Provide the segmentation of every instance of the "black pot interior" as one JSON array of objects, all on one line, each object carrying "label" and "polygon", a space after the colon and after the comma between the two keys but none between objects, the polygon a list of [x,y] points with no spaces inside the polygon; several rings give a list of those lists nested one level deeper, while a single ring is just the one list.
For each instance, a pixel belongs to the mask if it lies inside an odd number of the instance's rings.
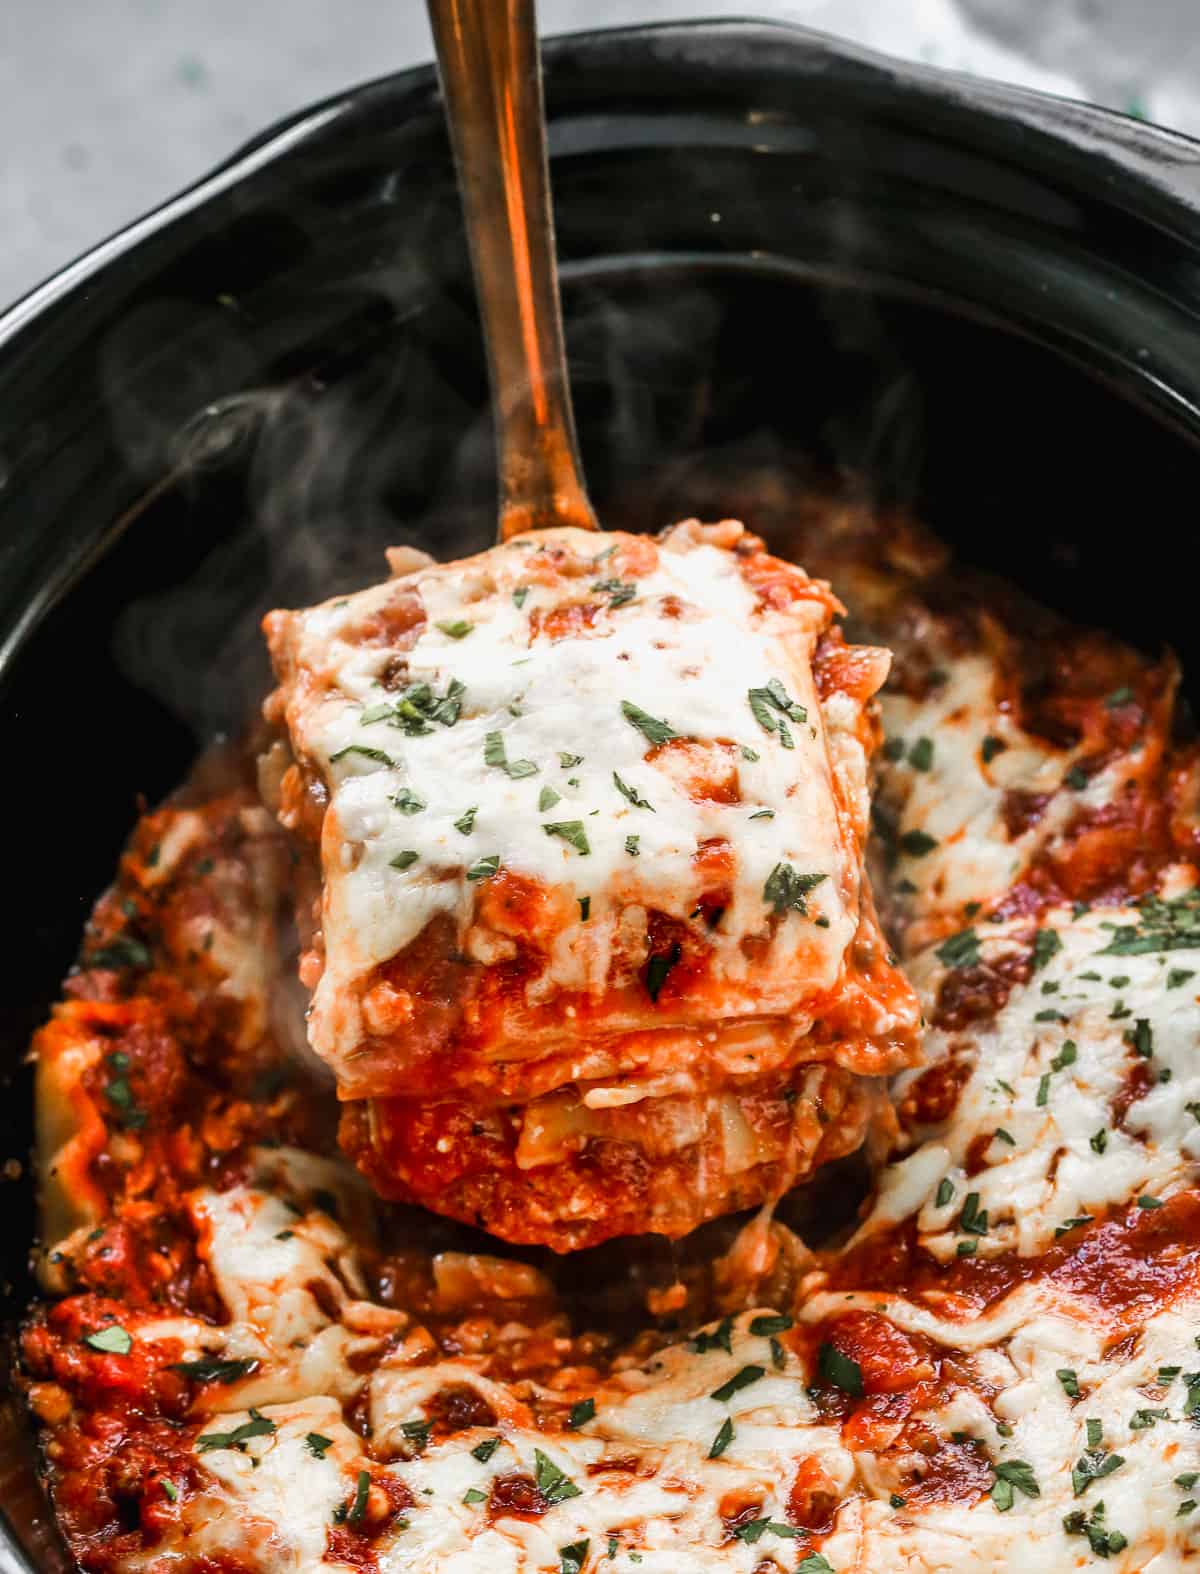
[{"label": "black pot interior", "polygon": [[[1200,669],[1200,630],[1192,613],[1190,501],[1200,490],[1200,344],[1191,199],[1175,169],[1178,140],[1093,112],[891,69],[793,32],[754,26],[665,30],[562,41],[549,51],[554,173],[572,376],[589,480],[602,515],[654,528],[687,511],[757,518],[750,473],[855,487],[913,508],[971,560],[1006,574],[1061,610],[1155,648],[1165,639]],[[299,604],[380,573],[384,546],[410,540],[445,556],[485,546],[494,527],[493,475],[484,368],[438,106],[427,74],[416,73],[368,88],[295,132],[292,144],[166,219],[77,287],[0,336],[0,640],[42,599],[54,603],[1,676],[12,893],[3,1009],[3,1157],[29,1152],[28,1033],[48,1008],[143,797],[153,802],[179,782],[204,739],[242,726],[267,686],[256,622],[271,604]],[[27,1172],[8,1188],[3,1241],[10,1306],[25,1301],[33,1200]]]}]

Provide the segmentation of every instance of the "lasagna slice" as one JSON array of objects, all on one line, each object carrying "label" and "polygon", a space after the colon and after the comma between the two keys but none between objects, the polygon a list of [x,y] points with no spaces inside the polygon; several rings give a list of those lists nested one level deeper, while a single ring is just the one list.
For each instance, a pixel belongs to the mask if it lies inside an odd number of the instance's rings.
[{"label": "lasagna slice", "polygon": [[683,1233],[708,1217],[779,1194],[823,1159],[859,1145],[879,1104],[879,1078],[915,1059],[919,1011],[879,932],[863,873],[868,763],[877,730],[872,698],[889,669],[885,650],[847,647],[833,621],[841,609],[827,585],[772,557],[739,524],[684,523],[658,538],[561,530],[525,535],[463,562],[439,566],[403,553],[389,582],[305,611],[272,613],[265,625],[279,684],[267,717],[285,735],[267,762],[268,796],[312,850],[302,977],[312,991],[309,1036],[347,1103],[342,1140],[381,1193],[473,1221],[507,1237],[571,1248],[625,1232]]}]

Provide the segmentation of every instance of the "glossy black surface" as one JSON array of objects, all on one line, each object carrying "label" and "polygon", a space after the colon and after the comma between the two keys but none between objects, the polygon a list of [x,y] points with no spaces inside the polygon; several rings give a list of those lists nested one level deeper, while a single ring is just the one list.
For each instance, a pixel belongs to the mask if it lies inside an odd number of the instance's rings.
[{"label": "glossy black surface", "polygon": [[[1107,113],[873,59],[807,34],[762,23],[595,34],[548,45],[552,160],[573,378],[590,486],[600,508],[658,526],[687,508],[716,513],[746,468],[797,464],[823,476],[852,472],[880,499],[910,502],[973,559],[1002,568],[1047,601],[1154,646],[1168,639],[1200,670],[1192,500],[1200,489],[1200,177],[1195,144]],[[266,685],[256,626],[266,607],[320,596],[378,573],[384,545],[413,539],[444,555],[487,543],[494,519],[484,372],[444,134],[429,72],[415,72],[367,87],[269,134],[211,179],[50,283],[0,321],[0,686],[9,887],[0,1055],[12,1081],[2,1105],[4,1157],[29,1149],[28,1080],[20,1065],[28,1031],[44,1012],[144,795],[154,801],[178,781],[203,738],[238,725]],[[19,1305],[33,1223],[28,1186],[6,1189],[5,1276]],[[19,1462],[0,1441],[0,1502],[25,1521]]]}]

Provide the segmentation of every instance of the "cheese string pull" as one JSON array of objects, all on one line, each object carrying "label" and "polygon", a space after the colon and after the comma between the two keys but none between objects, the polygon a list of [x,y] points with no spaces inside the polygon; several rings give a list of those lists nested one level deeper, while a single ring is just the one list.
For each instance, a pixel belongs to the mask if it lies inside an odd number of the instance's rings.
[{"label": "cheese string pull", "polygon": [[595,530],[600,528],[585,491],[577,448],[565,358],[553,235],[538,42],[534,0],[428,0],[487,348],[496,435],[500,501],[498,537],[502,542],[525,530],[565,525]]}]

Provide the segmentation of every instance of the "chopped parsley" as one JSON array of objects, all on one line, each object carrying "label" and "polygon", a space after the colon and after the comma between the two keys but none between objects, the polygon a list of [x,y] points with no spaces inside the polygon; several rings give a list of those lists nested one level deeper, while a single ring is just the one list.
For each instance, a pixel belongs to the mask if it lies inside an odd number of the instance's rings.
[{"label": "chopped parsley", "polygon": [[478,809],[478,805],[469,807],[454,823],[454,828],[464,835],[472,834]]},{"label": "chopped parsley", "polygon": [[940,846],[938,839],[921,830],[911,830],[899,836],[898,843],[901,850],[908,856],[912,858],[921,858]]},{"label": "chopped parsley", "polygon": [[1195,970],[1177,968],[1173,968],[1168,971],[1166,985],[1167,989],[1174,989],[1181,986],[1195,976]]},{"label": "chopped parsley", "polygon": [[818,1357],[818,1369],[821,1376],[828,1383],[855,1398],[862,1397],[864,1390],[862,1371],[859,1363],[847,1356],[832,1343],[826,1342],[820,1346]]},{"label": "chopped parsley", "polygon": [[628,604],[637,597],[638,589],[636,582],[622,580],[617,577],[595,581],[590,589],[608,596],[610,609],[615,609]]},{"label": "chopped parsley", "polygon": [[1056,1370],[1056,1375],[1065,1393],[1069,1398],[1076,1399],[1080,1397],[1081,1393],[1078,1381],[1077,1374],[1074,1369],[1065,1368]]},{"label": "chopped parsley", "polygon": [[1105,1558],[1124,1550],[1128,1543],[1124,1534],[1116,1530],[1108,1530],[1105,1524],[1105,1504],[1097,1502],[1089,1519],[1080,1509],[1065,1516],[1062,1521],[1064,1531],[1069,1535],[1086,1536],[1091,1549],[1098,1557]]},{"label": "chopped parsley", "polygon": [[1031,1498],[1040,1497],[1040,1488],[1031,1465],[1021,1460],[1004,1460],[995,1465],[995,1480],[991,1489],[992,1500],[999,1512],[1005,1512],[1012,1508],[1014,1501],[1014,1489]]},{"label": "chopped parsley", "polygon": [[580,911],[580,922],[588,922],[590,915],[591,895],[587,895],[577,898]]},{"label": "chopped parsley", "polygon": [[748,818],[752,821],[773,819],[775,816],[775,811],[769,808],[765,808],[751,814]]},{"label": "chopped parsley", "polygon": [[621,703],[621,711],[626,720],[642,732],[648,742],[657,746],[681,737],[668,722],[654,717],[631,702],[624,699]]},{"label": "chopped parsley", "polygon": [[561,801],[561,794],[549,785],[544,785],[540,791],[538,803],[538,813],[545,813]]},{"label": "chopped parsley", "polygon": [[393,795],[391,801],[398,811],[409,816],[419,813],[427,807],[427,802],[409,788],[403,788]]},{"label": "chopped parsley", "polygon": [[645,809],[655,812],[652,804],[647,800],[639,795],[636,790],[625,782],[614,769],[613,774],[614,783],[620,793],[634,807]]},{"label": "chopped parsley", "polygon": [[415,1420],[401,1424],[400,1430],[407,1441],[413,1445],[417,1453],[423,1453],[428,1444],[432,1430],[432,1422],[425,1420]]},{"label": "chopped parsley", "polygon": [[1074,1229],[1092,1223],[1094,1215],[1082,1215],[1070,1218],[1055,1228],[1055,1239],[1059,1238]]},{"label": "chopped parsley", "polygon": [[109,1354],[126,1355],[130,1353],[132,1346],[132,1337],[126,1329],[119,1324],[114,1323],[87,1335],[83,1341],[86,1346],[96,1352]]},{"label": "chopped parsley", "polygon": [[332,1445],[332,1439],[316,1432],[310,1432],[306,1435],[305,1443],[310,1453],[318,1459],[324,1458],[326,1452]]},{"label": "chopped parsley", "polygon": [[535,1468],[535,1482],[544,1499],[550,1504],[555,1504],[580,1495],[580,1489],[542,1450],[534,1448]]},{"label": "chopped parsley", "polygon": [[821,1553],[811,1553],[802,1560],[797,1566],[795,1574],[835,1574],[833,1567]]},{"label": "chopped parsley", "polygon": [[979,1192],[972,1192],[967,1195],[960,1215],[959,1226],[964,1233],[976,1235],[983,1235],[987,1233],[989,1225],[988,1210],[979,1208],[980,1196]]},{"label": "chopped parsley", "polygon": [[491,767],[501,769],[513,780],[521,779],[537,773],[539,766],[528,760],[508,761],[503,735],[500,731],[491,731],[486,734],[484,752],[485,764]]},{"label": "chopped parsley", "polygon": [[450,621],[440,621],[436,623],[436,627],[451,639],[460,640],[467,636],[472,630],[474,626],[471,622],[462,619]]},{"label": "chopped parsley", "polygon": [[488,1463],[500,1445],[501,1439],[497,1437],[492,1437],[483,1440],[470,1450],[472,1457],[482,1463]]},{"label": "chopped parsley", "polygon": [[409,849],[397,853],[389,862],[389,867],[402,871],[409,868],[418,861],[419,853],[415,850]]},{"label": "chopped parsley", "polygon": [[468,1506],[482,1503],[487,1501],[487,1493],[473,1487],[468,1489],[461,1500],[463,1504]]},{"label": "chopped parsley", "polygon": [[1092,1482],[1106,1478],[1124,1465],[1125,1461],[1122,1455],[1108,1452],[1102,1445],[1102,1423],[1097,1418],[1088,1418],[1086,1422],[1087,1448],[1072,1470],[1072,1483],[1074,1495],[1080,1497]]},{"label": "chopped parsley", "polygon": [[682,951],[680,942],[674,942],[667,952],[652,956],[647,963],[646,976],[646,986],[652,1001],[656,1002],[669,974],[681,959]]},{"label": "chopped parsley", "polygon": [[330,764],[336,763],[349,755],[358,755],[390,768],[394,768],[394,762],[388,754],[380,749],[358,744],[350,744],[330,755]]},{"label": "chopped parsley", "polygon": [[560,1568],[560,1574],[580,1574],[586,1561],[590,1544],[590,1539],[584,1539],[578,1542],[559,1548]]},{"label": "chopped parsley", "polygon": [[163,1478],[160,1483],[165,1496],[173,1503],[177,1501],[179,1496],[179,1492],[177,1487],[174,1482],[169,1479]]},{"label": "chopped parsley", "polygon": [[1066,773],[1063,779],[1066,786],[1072,790],[1079,791],[1085,789],[1088,785],[1090,778],[1086,769],[1081,764],[1073,764]]},{"label": "chopped parsley", "polygon": [[791,699],[780,680],[773,677],[766,686],[749,689],[747,695],[749,705],[755,719],[765,732],[777,734],[781,745],[788,750],[794,748],[794,741],[787,725],[788,720],[798,725],[807,722],[807,709]]},{"label": "chopped parsley", "polygon": [[985,765],[989,764],[999,753],[1003,752],[1008,748],[1008,744],[1003,740],[993,735],[988,735],[982,740],[980,752],[982,760]]},{"label": "chopped parsley", "polygon": [[625,838],[624,844],[626,853],[631,856],[636,857],[640,855],[640,850],[639,846],[640,834],[631,834]]},{"label": "chopped parsley", "polygon": [[355,1497],[347,1515],[347,1522],[353,1524],[360,1523],[365,1516],[371,1480],[369,1472],[365,1470],[360,1470],[357,1475]]},{"label": "chopped parsley", "polygon": [[1032,955],[1032,966],[1035,973],[1047,964],[1062,948],[1062,941],[1057,931],[1047,928],[1041,928],[1036,932]]},{"label": "chopped parsley", "polygon": [[152,954],[147,946],[131,936],[124,934],[116,937],[105,945],[92,952],[87,961],[87,967],[101,969],[148,968],[152,963]]},{"label": "chopped parsley", "polygon": [[512,593],[512,600],[514,604],[518,609],[522,608],[529,594],[529,586],[515,588]]},{"label": "chopped parsley", "polygon": [[1153,1210],[1162,1208],[1164,1204],[1158,1197],[1147,1194],[1142,1194],[1137,1197],[1136,1202],[1138,1207],[1144,1210]]},{"label": "chopped parsley", "polygon": [[955,1193],[954,1183],[947,1177],[943,1177],[938,1186],[935,1198],[935,1205],[940,1208],[946,1206],[952,1199]]},{"label": "chopped parsley", "polygon": [[802,915],[807,915],[807,895],[829,877],[824,873],[799,873],[788,863],[780,862],[773,868],[764,885],[763,900],[778,914],[783,914],[792,908]]},{"label": "chopped parsley", "polygon": [[472,882],[485,881],[491,879],[498,873],[500,863],[499,854],[493,854],[480,859],[466,871],[466,879]]},{"label": "chopped parsley", "polygon": [[1153,895],[1144,897],[1137,902],[1141,922],[1137,925],[1118,925],[1113,929],[1111,941],[1097,955],[1132,955],[1183,949],[1200,948],[1200,887],[1193,888],[1170,900],[1165,900]]},{"label": "chopped parsley", "polygon": [[703,1331],[696,1334],[690,1342],[693,1353],[702,1354],[714,1349],[720,1349],[728,1353],[732,1353],[731,1339],[733,1320],[732,1316],[725,1316],[711,1333]]},{"label": "chopped parsley", "polygon": [[1108,1129],[1100,1128],[1089,1140],[1089,1145],[1092,1151],[1098,1154],[1103,1154],[1107,1149],[1109,1137]]},{"label": "chopped parsley", "polygon": [[583,756],[563,751],[558,752],[559,765],[564,769],[569,769],[583,763],[584,757]]},{"label": "chopped parsley", "polygon": [[243,1452],[245,1442],[256,1437],[273,1435],[277,1430],[276,1424],[262,1415],[252,1407],[249,1412],[251,1419],[229,1432],[205,1434],[196,1439],[197,1452],[205,1452],[221,1449],[235,1449]]},{"label": "chopped parsley", "polygon": [[883,756],[890,762],[898,762],[903,758],[906,750],[906,742],[901,736],[887,738],[883,746]]},{"label": "chopped parsley", "polygon": [[734,1438],[735,1434],[733,1422],[728,1416],[723,1422],[714,1439],[707,1457],[711,1459],[717,1458],[723,1455]]},{"label": "chopped parsley", "polygon": [[1186,1491],[1191,1490],[1200,1478],[1200,1472],[1189,1472],[1173,1477],[1173,1484]]},{"label": "chopped parsley", "polygon": [[546,835],[559,837],[570,845],[582,856],[589,855],[591,850],[581,819],[561,822],[546,822],[542,827]]},{"label": "chopped parsley", "polygon": [[760,755],[754,750],[742,744],[740,751],[743,759],[751,763],[757,763],[760,759]]},{"label": "chopped parsley", "polygon": [[754,1383],[765,1375],[765,1368],[755,1364],[749,1364],[744,1366],[724,1383],[711,1393],[710,1397],[719,1402],[726,1403],[738,1392]]},{"label": "chopped parsley", "polygon": [[930,738],[923,736],[916,740],[909,750],[908,755],[908,762],[913,769],[924,772],[930,769],[933,761],[934,753],[934,744]]},{"label": "chopped parsley", "polygon": [[256,1371],[260,1364],[257,1358],[224,1360],[213,1358],[204,1358],[192,1361],[173,1363],[169,1368],[197,1382],[218,1382],[222,1384],[231,1384]]},{"label": "chopped parsley", "polygon": [[1010,1146],[1015,1146],[1015,1140],[1009,1132],[1004,1128],[996,1128],[994,1135],[994,1140],[1001,1142]]},{"label": "chopped parsley", "polygon": [[1065,1069],[1076,1062],[1078,1053],[1075,1041],[1068,1039],[1063,1042],[1059,1051],[1051,1061],[1051,1070],[1056,1072]]},{"label": "chopped parsley", "polygon": [[1160,1420],[1170,1420],[1168,1409],[1162,1408],[1139,1408],[1130,1419],[1129,1426],[1131,1431],[1137,1431],[1150,1429]]},{"label": "chopped parsley", "polygon": [[973,928],[968,928],[948,937],[937,949],[935,955],[947,967],[965,967],[978,965],[980,961],[979,938]]},{"label": "chopped parsley", "polygon": [[793,1325],[793,1318],[783,1314],[767,1314],[752,1319],[749,1325],[749,1332],[754,1336],[767,1337],[789,1330]]},{"label": "chopped parsley", "polygon": [[595,1417],[596,1407],[594,1398],[588,1397],[574,1404],[569,1413],[567,1424],[568,1428],[574,1430],[583,1426]]},{"label": "chopped parsley", "polygon": [[1127,1031],[1124,1036],[1124,1040],[1140,1057],[1149,1058],[1153,1055],[1153,1033],[1149,1020],[1144,1018],[1137,1018],[1133,1029]]},{"label": "chopped parsley", "polygon": [[1046,1072],[1040,1077],[1035,1102],[1038,1108],[1047,1106],[1051,1077],[1051,1072]]}]

